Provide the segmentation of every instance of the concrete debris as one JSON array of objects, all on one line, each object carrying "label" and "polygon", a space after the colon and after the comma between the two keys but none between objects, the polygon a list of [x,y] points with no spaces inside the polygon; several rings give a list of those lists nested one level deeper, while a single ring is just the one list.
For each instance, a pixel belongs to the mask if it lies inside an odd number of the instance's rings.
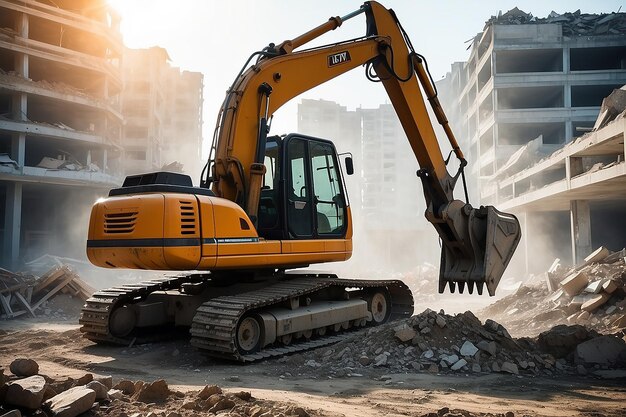
[{"label": "concrete debris", "polygon": [[626,364],[626,342],[622,339],[613,336],[605,335],[584,342],[577,345],[575,352],[577,361],[584,362],[582,363],[609,365]]},{"label": "concrete debris", "polygon": [[626,314],[626,264],[624,257],[626,250],[612,252],[606,248],[600,247],[585,258],[584,262],[572,268],[565,268],[556,261],[547,273],[556,286],[551,286],[546,278],[532,280],[527,284],[522,286],[514,293],[478,312],[479,316],[494,318],[503,322],[518,336],[536,336],[540,333],[560,324],[582,324],[601,333],[626,333],[626,323],[619,319]]},{"label": "concrete debris", "polygon": [[463,356],[473,356],[477,353],[479,349],[472,343],[468,341],[465,341],[465,342],[460,349],[460,354]]},{"label": "concrete debris", "polygon": [[579,10],[562,14],[559,14],[554,11],[544,18],[538,18],[515,7],[507,12],[497,16],[493,16],[485,23],[485,29],[491,25],[549,24],[561,24],[563,37],[587,36],[600,35],[621,34],[626,33],[626,13],[594,14],[583,13]]},{"label": "concrete debris", "polygon": [[14,273],[0,268],[0,319],[9,319],[24,315],[35,317],[42,314],[48,315],[46,307],[48,302],[57,295],[66,294],[71,297],[75,297],[82,301],[90,297],[95,290],[79,277],[77,273],[68,265],[53,266],[54,267],[39,277],[29,274]]},{"label": "concrete debris", "polygon": [[34,360],[25,358],[18,358],[11,362],[10,367],[10,371],[15,375],[19,377],[29,377],[38,374],[39,368],[38,364]]},{"label": "concrete debris", "polygon": [[75,417],[91,409],[96,399],[96,393],[95,391],[84,386],[77,386],[60,393],[43,403],[42,408],[48,412],[52,417]]},{"label": "concrete debris", "polygon": [[[21,416],[20,410],[34,416],[67,417],[75,417],[87,412],[94,416],[116,415],[114,416],[176,417],[211,414],[239,416],[274,417],[309,417],[311,412],[302,407],[254,398],[250,391],[225,392],[217,385],[206,386],[199,391],[181,392],[171,390],[164,379],[151,382],[122,380],[114,385],[125,389],[111,389],[107,391],[105,384],[98,381],[113,382],[110,377],[87,374],[94,380],[84,385],[71,378],[59,379],[40,375],[12,380],[4,389],[0,389],[0,415]],[[48,398],[43,397],[46,392],[54,393]],[[52,385],[58,388],[58,392],[51,390]],[[71,384],[64,383],[72,380]]]}]

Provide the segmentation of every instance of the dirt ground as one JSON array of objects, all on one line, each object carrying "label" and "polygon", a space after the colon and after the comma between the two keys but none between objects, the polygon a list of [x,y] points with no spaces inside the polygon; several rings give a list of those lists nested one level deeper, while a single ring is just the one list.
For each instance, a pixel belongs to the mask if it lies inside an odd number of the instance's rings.
[{"label": "dirt ground", "polygon": [[409,371],[403,374],[384,375],[384,369],[355,370],[350,377],[338,378],[316,375],[315,368],[305,374],[292,374],[293,366],[288,357],[246,365],[235,364],[207,358],[190,346],[186,340],[177,340],[156,344],[129,347],[101,346],[83,339],[74,320],[28,320],[0,321],[0,366],[6,369],[15,357],[25,357],[37,360],[41,373],[53,378],[82,377],[86,372],[103,375],[112,375],[115,381],[122,379],[150,381],[164,378],[171,388],[184,392],[201,389],[205,385],[217,384],[227,391],[249,391],[256,398],[304,407],[312,416],[421,416],[445,407],[466,410],[476,414],[487,413],[495,414],[513,412],[515,416],[625,416],[624,403],[626,399],[626,379],[599,379],[592,377],[572,377],[548,378],[494,374],[475,376],[456,375],[448,376]]}]

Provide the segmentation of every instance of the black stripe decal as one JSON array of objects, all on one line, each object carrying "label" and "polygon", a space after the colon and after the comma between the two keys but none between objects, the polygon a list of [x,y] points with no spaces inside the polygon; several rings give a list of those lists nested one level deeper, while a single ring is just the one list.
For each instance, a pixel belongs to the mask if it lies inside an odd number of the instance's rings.
[{"label": "black stripe decal", "polygon": [[200,246],[200,239],[196,238],[148,238],[146,239],[121,239],[99,240],[87,240],[87,247],[99,247],[103,248],[110,247],[165,247],[188,246]]},{"label": "black stripe decal", "polygon": [[158,238],[136,239],[118,239],[96,240],[87,240],[87,247],[96,248],[119,247],[173,247],[196,246],[200,246],[200,240],[202,244],[231,243],[242,243],[259,242],[258,237],[252,238],[203,238],[202,240],[195,238]]}]

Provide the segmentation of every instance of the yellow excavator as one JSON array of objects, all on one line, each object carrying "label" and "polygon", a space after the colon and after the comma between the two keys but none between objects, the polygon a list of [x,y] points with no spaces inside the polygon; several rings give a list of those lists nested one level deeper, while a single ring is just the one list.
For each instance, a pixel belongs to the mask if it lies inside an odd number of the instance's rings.
[{"label": "yellow excavator", "polygon": [[[415,51],[394,12],[371,0],[345,17],[335,17],[298,37],[253,53],[227,92],[218,117],[211,154],[198,188],[187,175],[163,172],[131,176],[92,207],[86,251],[91,262],[99,267],[181,271],[180,275],[97,291],[86,303],[79,318],[84,336],[93,341],[126,344],[167,338],[176,329],[189,329],[192,344],[210,355],[247,362],[337,342],[348,328],[377,324],[413,314],[413,296],[402,281],[350,279],[299,269],[313,264],[348,260],[351,256],[353,223],[341,166],[342,160],[349,175],[353,171],[351,157],[341,159],[331,141],[297,134],[268,136],[272,114],[291,98],[361,65],[366,67],[366,77],[383,83],[421,168],[418,172],[427,204],[426,217],[435,227],[443,244],[438,288],[482,293],[485,285],[492,296],[521,236],[517,219],[490,206],[477,208],[452,197],[457,180],[462,178],[467,201],[464,172],[466,161],[447,122],[423,56]],[[367,29],[365,37],[303,50],[303,46],[359,14],[365,14]],[[447,137],[460,168],[450,176],[423,99],[420,85]]]}]

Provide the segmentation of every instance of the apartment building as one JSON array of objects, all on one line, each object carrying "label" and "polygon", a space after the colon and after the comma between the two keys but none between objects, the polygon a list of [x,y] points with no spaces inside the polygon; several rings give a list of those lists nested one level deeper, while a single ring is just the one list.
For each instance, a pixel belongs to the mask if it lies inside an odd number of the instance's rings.
[{"label": "apartment building", "polygon": [[183,71],[170,65],[170,59],[166,50],[160,46],[143,49],[125,48],[124,53],[123,75],[122,112],[125,118],[124,137],[124,168],[127,175],[141,173],[164,169],[184,172],[198,180],[202,166],[201,156],[202,138],[203,74],[195,72]]},{"label": "apartment building", "polygon": [[53,2],[29,0],[7,0],[0,2],[0,205],[1,265],[10,268],[25,260],[47,253],[61,252],[64,256],[83,256],[85,236],[88,208],[97,197],[106,194],[106,190],[120,183],[120,163],[123,122],[119,104],[121,85],[120,67],[122,48],[118,17],[103,0],[57,0]]},{"label": "apartment building", "polygon": [[578,12],[560,15],[553,12],[546,18],[539,19],[516,8],[508,12],[491,18],[473,40],[469,58],[466,62],[453,64],[446,78],[437,84],[443,98],[443,105],[451,116],[450,120],[470,161],[470,188],[483,204],[491,204],[499,201],[495,179],[507,176],[510,171],[507,162],[523,146],[530,146],[520,162],[528,165],[551,153],[589,130],[594,125],[603,98],[626,83],[626,13],[591,15]]},{"label": "apartment building", "polygon": [[616,251],[626,245],[624,223],[620,220],[626,213],[626,191],[623,186],[623,141],[620,137],[621,121],[608,128],[597,124],[603,99],[626,83],[626,13],[586,14],[579,11],[561,14],[553,12],[546,18],[537,18],[516,8],[491,18],[473,40],[468,61],[453,64],[447,76],[437,83],[441,99],[470,162],[468,177],[471,195],[482,204],[492,204],[518,215],[523,227],[522,247],[514,261],[528,272],[545,271],[557,256],[567,263],[578,263],[592,250],[603,244]]}]

